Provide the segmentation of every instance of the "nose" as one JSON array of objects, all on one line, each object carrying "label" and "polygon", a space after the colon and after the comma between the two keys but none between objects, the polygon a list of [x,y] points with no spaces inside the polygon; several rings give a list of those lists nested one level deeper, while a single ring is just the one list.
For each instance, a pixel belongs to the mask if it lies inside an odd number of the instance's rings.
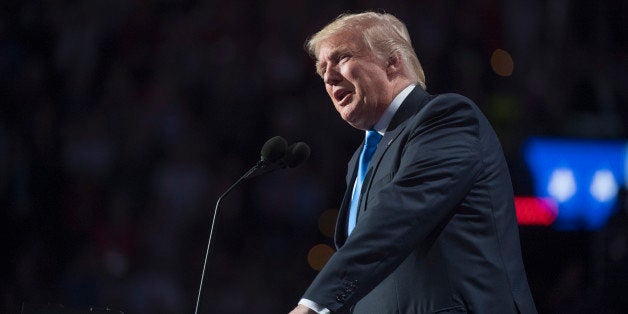
[{"label": "nose", "polygon": [[328,64],[327,68],[323,77],[324,83],[330,85],[337,85],[341,80],[342,82],[342,77],[338,71],[336,70],[335,66],[329,65]]}]

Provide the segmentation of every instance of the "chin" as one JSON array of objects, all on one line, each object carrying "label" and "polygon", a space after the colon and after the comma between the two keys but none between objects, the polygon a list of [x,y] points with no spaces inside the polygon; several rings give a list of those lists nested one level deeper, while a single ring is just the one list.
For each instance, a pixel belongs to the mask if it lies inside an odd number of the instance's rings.
[{"label": "chin", "polygon": [[363,124],[364,123],[359,122],[355,122],[347,121],[347,123],[351,125],[353,127],[360,130],[364,130],[370,129]]},{"label": "chin", "polygon": [[364,125],[365,124],[363,120],[358,117],[353,116],[350,114],[354,112],[350,112],[348,113],[342,113],[340,114],[342,119],[350,125],[356,129],[365,130]]}]

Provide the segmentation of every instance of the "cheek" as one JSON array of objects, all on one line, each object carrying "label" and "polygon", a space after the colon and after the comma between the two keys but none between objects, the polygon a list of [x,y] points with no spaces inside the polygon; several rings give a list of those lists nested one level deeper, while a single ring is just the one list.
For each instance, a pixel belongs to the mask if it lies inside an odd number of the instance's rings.
[{"label": "cheek", "polygon": [[332,87],[326,84],[325,85],[325,89],[328,95],[331,96]]},{"label": "cheek", "polygon": [[329,98],[331,102],[335,105],[336,102],[335,101],[333,96],[332,89],[326,87],[326,93],[327,93]]}]

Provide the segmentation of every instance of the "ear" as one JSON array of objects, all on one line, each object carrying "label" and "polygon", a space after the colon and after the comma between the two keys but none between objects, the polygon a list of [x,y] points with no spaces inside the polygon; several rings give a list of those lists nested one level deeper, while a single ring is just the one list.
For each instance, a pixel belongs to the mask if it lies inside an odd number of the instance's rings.
[{"label": "ear", "polygon": [[388,58],[387,66],[386,70],[388,75],[391,76],[395,76],[399,74],[402,69],[402,63],[401,56],[399,52],[395,51]]}]

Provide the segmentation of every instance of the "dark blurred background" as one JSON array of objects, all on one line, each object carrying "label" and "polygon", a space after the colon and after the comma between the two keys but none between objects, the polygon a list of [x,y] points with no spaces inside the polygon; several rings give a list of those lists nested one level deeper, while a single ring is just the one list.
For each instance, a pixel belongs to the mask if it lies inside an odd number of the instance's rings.
[{"label": "dark blurred background", "polygon": [[[363,136],[339,119],[303,47],[306,38],[342,12],[372,9],[390,12],[406,22],[426,74],[429,93],[457,92],[472,98],[489,117],[502,141],[511,169],[516,195],[531,195],[532,183],[520,149],[529,136],[611,139],[628,139],[626,16],[626,1],[507,0],[439,1],[165,1],[113,0],[79,1],[44,0],[9,1],[0,4],[0,198],[3,250],[0,267],[0,313],[19,313],[22,303],[63,305],[72,308],[110,308],[130,313],[193,313],[213,208],[218,196],[259,159],[259,149],[270,136],[283,135],[289,142],[306,141],[312,148],[311,159],[303,166],[252,180],[234,191],[223,203],[208,264],[200,313],[286,313],[294,306],[331,251],[330,230],[343,192],[346,163]],[[628,224],[625,185],[613,215],[602,229],[563,231],[541,226],[521,226],[521,239],[528,275],[538,309],[543,313],[628,313]]]}]

